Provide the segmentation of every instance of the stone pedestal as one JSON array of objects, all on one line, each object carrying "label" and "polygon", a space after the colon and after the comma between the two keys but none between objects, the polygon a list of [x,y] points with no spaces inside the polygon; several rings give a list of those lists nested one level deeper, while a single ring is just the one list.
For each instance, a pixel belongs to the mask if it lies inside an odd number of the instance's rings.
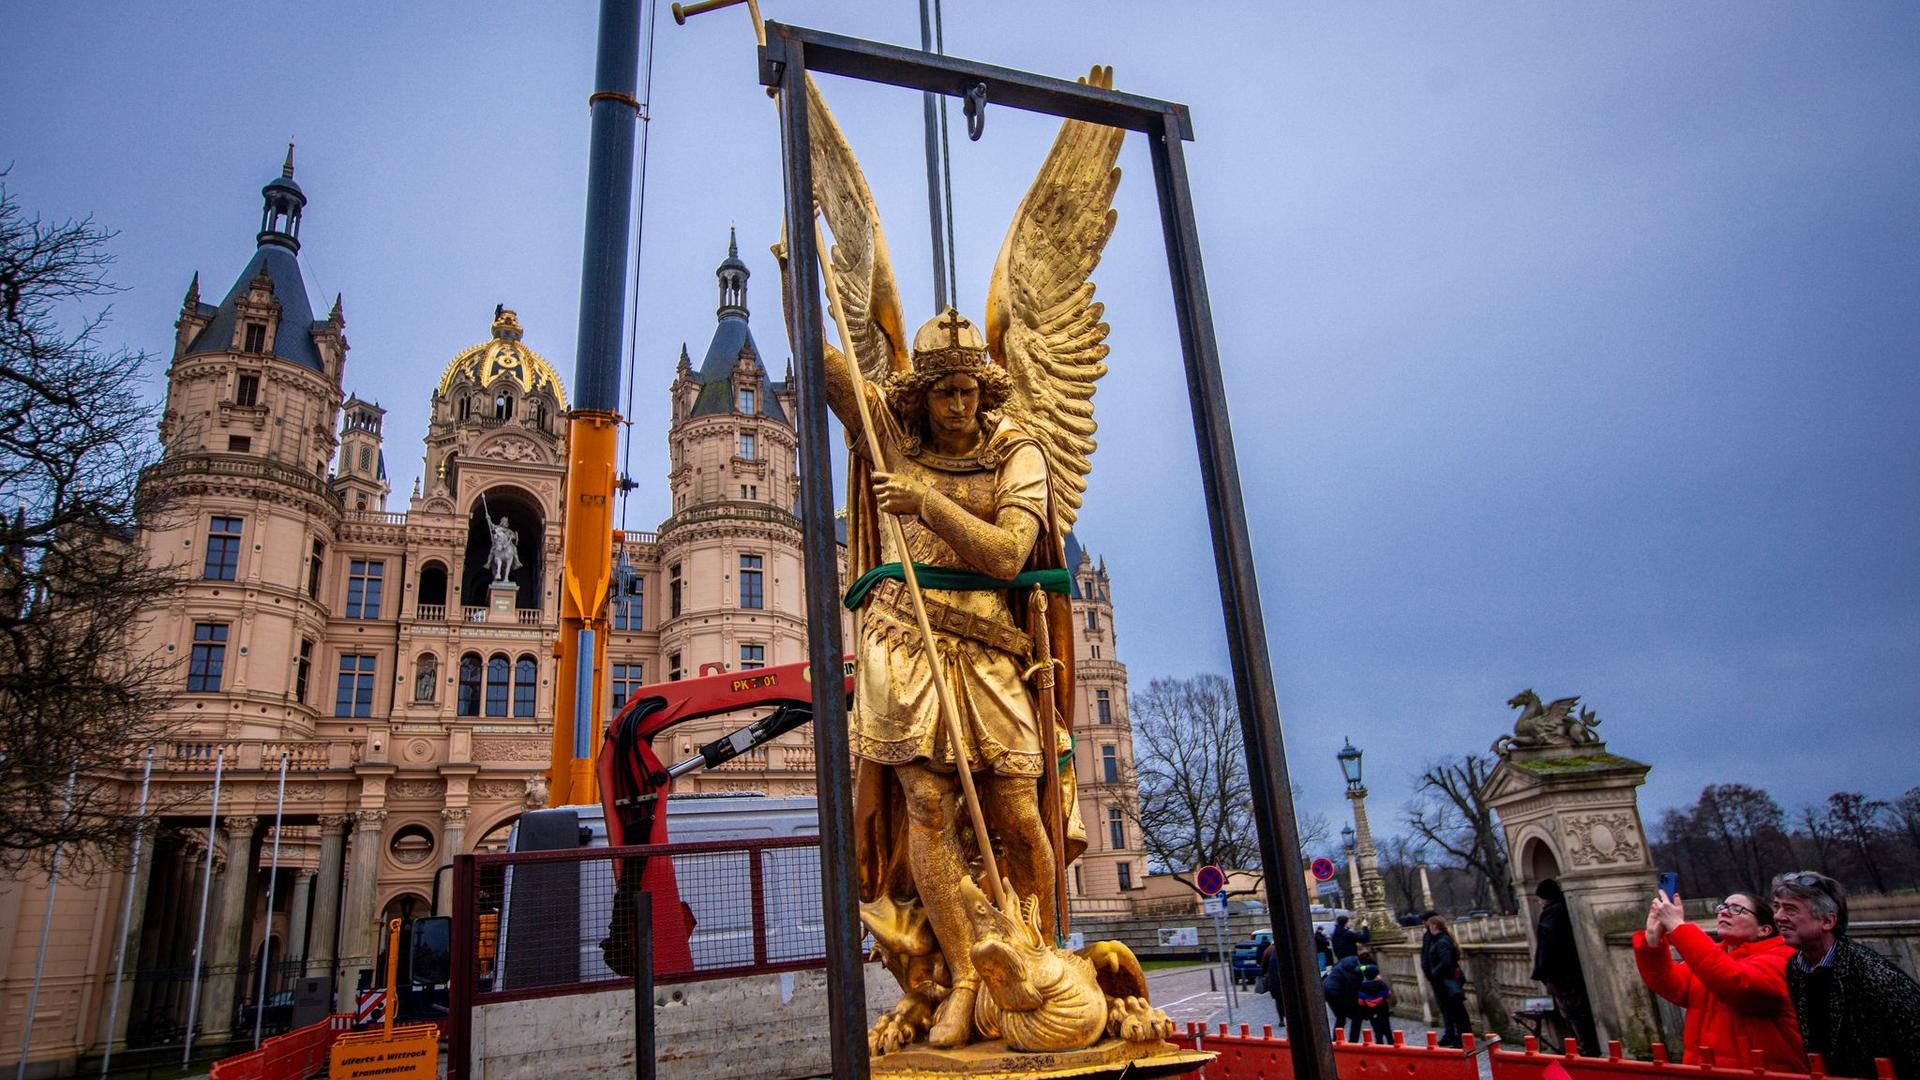
[{"label": "stone pedestal", "polygon": [[491,623],[508,624],[515,623],[517,618],[516,610],[518,586],[510,582],[495,582],[488,588],[489,603],[487,621]]},{"label": "stone pedestal", "polygon": [[1553,877],[1563,889],[1600,1040],[1619,1040],[1631,1049],[1648,1044],[1653,1028],[1646,995],[1629,960],[1624,966],[1614,963],[1606,944],[1607,936],[1642,926],[1655,881],[1636,795],[1651,766],[1607,752],[1606,744],[1590,738],[1547,745],[1499,747],[1501,760],[1480,793],[1499,818],[1532,945],[1541,902],[1533,895],[1538,882]]}]

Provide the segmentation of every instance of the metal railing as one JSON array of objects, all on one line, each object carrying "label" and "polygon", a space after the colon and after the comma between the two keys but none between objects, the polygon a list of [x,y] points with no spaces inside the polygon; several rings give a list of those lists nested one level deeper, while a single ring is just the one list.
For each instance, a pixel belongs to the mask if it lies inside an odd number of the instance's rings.
[{"label": "metal railing", "polygon": [[[825,962],[817,836],[464,855],[455,860],[454,929],[454,1007],[610,990],[629,981],[614,966],[625,967],[630,945],[631,892],[623,899],[615,886],[622,881],[652,894],[654,977],[659,984],[680,983],[820,967]],[[669,859],[670,873],[648,862]]]}]

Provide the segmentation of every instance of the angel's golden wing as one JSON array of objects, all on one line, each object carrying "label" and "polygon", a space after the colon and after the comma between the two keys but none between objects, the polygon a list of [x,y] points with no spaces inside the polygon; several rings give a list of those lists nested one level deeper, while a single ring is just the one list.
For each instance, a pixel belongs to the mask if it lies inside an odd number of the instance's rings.
[{"label": "angel's golden wing", "polygon": [[848,325],[849,336],[863,375],[872,382],[910,366],[899,297],[877,208],[859,164],[839,126],[809,76],[807,87],[814,195],[832,235],[830,256],[834,276]]},{"label": "angel's golden wing", "polygon": [[[986,316],[987,343],[993,358],[1007,367],[1014,387],[1006,412],[1044,447],[1051,475],[1053,525],[1063,534],[1077,519],[1095,446],[1092,400],[1095,381],[1106,372],[1107,327],[1090,278],[1117,220],[1112,204],[1121,172],[1115,165],[1125,130],[1070,119],[1063,123],[1049,156],[1018,210],[1000,252],[989,289]],[[1104,88],[1112,87],[1111,67],[1096,67],[1082,82]]]}]

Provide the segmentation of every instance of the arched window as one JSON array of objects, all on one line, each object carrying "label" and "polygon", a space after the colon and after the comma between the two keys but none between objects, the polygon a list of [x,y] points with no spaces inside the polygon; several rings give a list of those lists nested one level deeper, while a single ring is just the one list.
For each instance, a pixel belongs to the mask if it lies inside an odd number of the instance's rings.
[{"label": "arched window", "polygon": [[444,608],[447,602],[448,573],[446,565],[438,560],[432,560],[423,565],[419,573],[417,604],[441,608],[440,616],[444,617]]},{"label": "arched window", "polygon": [[458,411],[458,419],[462,421],[469,419],[471,411],[471,398],[466,395],[462,395],[459,400]]},{"label": "arched window", "polygon": [[414,702],[431,702],[437,699],[437,686],[439,681],[437,656],[429,653],[422,656],[417,660],[414,693]]},{"label": "arched window", "polygon": [[457,716],[479,716],[483,676],[482,658],[476,653],[470,652],[463,655],[460,661]]},{"label": "arched window", "polygon": [[514,400],[512,396],[504,393],[496,396],[494,400],[494,419],[499,420],[506,420],[512,418],[513,412]]},{"label": "arched window", "polygon": [[495,654],[488,659],[485,697],[486,701],[485,714],[489,717],[504,717],[508,715],[511,666],[506,654]]},{"label": "arched window", "polygon": [[513,688],[513,716],[518,717],[533,717],[535,713],[538,671],[537,660],[531,655],[523,655],[515,662]]}]

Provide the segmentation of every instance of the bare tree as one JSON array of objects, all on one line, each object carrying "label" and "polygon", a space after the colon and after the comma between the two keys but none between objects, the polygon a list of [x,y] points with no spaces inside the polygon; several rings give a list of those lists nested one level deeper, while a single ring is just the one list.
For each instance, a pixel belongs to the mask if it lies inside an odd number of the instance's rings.
[{"label": "bare tree", "polygon": [[1799,825],[1815,867],[1822,874],[1834,876],[1834,860],[1840,841],[1836,827],[1825,813],[1815,806],[1809,804],[1802,807],[1799,813]]},{"label": "bare tree", "polygon": [[1721,884],[1723,891],[1758,887],[1769,878],[1785,847],[1785,820],[1783,811],[1765,790],[1741,784],[1708,785],[1703,791],[1695,811],[1696,818],[1725,855],[1732,879]]},{"label": "bare tree", "polygon": [[[1177,877],[1203,864],[1239,869],[1261,868],[1262,857],[1253,815],[1253,795],[1247,774],[1239,715],[1232,684],[1218,674],[1203,674],[1184,679],[1158,678],[1132,697],[1130,707],[1135,751],[1133,773],[1140,798],[1126,810],[1138,826],[1154,869]],[[1325,844],[1331,833],[1324,815],[1302,813],[1296,806],[1296,823],[1302,850]]]},{"label": "bare tree", "polygon": [[1180,871],[1207,864],[1236,868],[1259,865],[1260,855],[1236,705],[1229,681],[1212,673],[1185,679],[1156,678],[1130,701],[1135,747],[1135,773],[1140,797],[1134,811],[1151,861],[1162,871]]},{"label": "bare tree", "polygon": [[1911,852],[1920,852],[1920,785],[1909,789],[1892,804],[1892,812],[1906,841],[1906,845]]},{"label": "bare tree", "polygon": [[1424,848],[1419,842],[1403,834],[1396,834],[1378,842],[1377,852],[1380,869],[1395,907],[1403,912],[1424,910],[1424,906],[1419,889],[1419,870],[1424,854]]},{"label": "bare tree", "polygon": [[1828,817],[1841,841],[1851,848],[1858,858],[1875,891],[1883,893],[1887,891],[1885,880],[1874,852],[1880,841],[1881,820],[1890,808],[1887,802],[1870,798],[1859,792],[1836,792],[1828,797]]},{"label": "bare tree", "polygon": [[1496,763],[1491,755],[1480,754],[1441,759],[1416,778],[1416,799],[1405,808],[1405,823],[1422,842],[1452,857],[1458,865],[1475,873],[1485,891],[1476,890],[1478,900],[1496,905],[1504,914],[1516,911],[1508,856],[1490,805],[1481,798],[1481,792]]},{"label": "bare tree", "polygon": [[24,210],[0,183],[0,489],[16,504],[0,521],[0,870],[11,872],[63,845],[66,859],[84,863],[129,839],[138,825],[125,801],[126,771],[160,735],[154,720],[167,703],[171,666],[155,656],[133,655],[143,612],[156,609],[179,585],[172,572],[149,566],[134,533],[161,511],[139,484],[142,468],[154,459],[154,411],[136,393],[146,355],[107,347],[99,341],[108,310],[75,311],[84,300],[115,291],[105,276],[111,235],[88,219],[50,223]]}]

